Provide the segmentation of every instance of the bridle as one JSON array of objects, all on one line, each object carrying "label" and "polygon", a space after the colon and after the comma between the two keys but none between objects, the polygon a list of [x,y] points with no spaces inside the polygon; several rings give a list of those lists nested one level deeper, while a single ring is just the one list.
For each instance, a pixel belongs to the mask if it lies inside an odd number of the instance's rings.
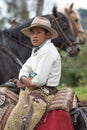
[{"label": "bridle", "polygon": [[52,19],[52,23],[54,23],[56,27],[57,32],[59,32],[59,36],[62,38],[63,44],[60,49],[61,50],[64,46],[65,44],[71,46],[74,44],[75,44],[77,43],[72,43],[69,39],[64,33],[61,27],[58,22],[58,20],[62,17],[57,17],[57,19],[54,15],[50,15],[51,19]]}]

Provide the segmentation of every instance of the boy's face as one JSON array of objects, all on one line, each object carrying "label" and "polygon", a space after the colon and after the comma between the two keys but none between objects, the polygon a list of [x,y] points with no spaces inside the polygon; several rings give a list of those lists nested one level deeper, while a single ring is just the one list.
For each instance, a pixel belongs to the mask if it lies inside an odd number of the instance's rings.
[{"label": "boy's face", "polygon": [[46,32],[43,28],[37,27],[35,27],[31,29],[31,33],[30,37],[31,41],[34,46],[38,46],[42,44],[44,42],[51,37],[51,33],[50,32]]}]

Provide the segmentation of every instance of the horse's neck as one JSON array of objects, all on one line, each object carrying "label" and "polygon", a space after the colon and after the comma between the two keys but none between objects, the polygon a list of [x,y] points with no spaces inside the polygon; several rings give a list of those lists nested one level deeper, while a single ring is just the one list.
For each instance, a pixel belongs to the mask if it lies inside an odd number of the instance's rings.
[{"label": "horse's neck", "polygon": [[29,49],[19,44],[15,43],[13,44],[16,44],[16,48],[14,45],[14,49],[12,46],[11,50],[17,57],[17,59],[18,57],[23,64],[27,59],[29,57],[30,57],[32,49]]},{"label": "horse's neck", "polygon": [[[8,48],[9,52],[12,51],[10,52],[14,53],[17,58],[23,63],[25,62],[27,58],[31,55],[31,49],[29,49],[25,47],[22,45],[21,44],[19,41],[21,41],[15,38],[17,37],[13,38],[12,35],[13,34],[7,34],[10,32],[6,32],[6,30],[5,30],[3,31],[2,32],[2,36],[0,36],[0,38],[2,42],[1,44],[7,48]],[[18,36],[17,33],[16,35]]]}]

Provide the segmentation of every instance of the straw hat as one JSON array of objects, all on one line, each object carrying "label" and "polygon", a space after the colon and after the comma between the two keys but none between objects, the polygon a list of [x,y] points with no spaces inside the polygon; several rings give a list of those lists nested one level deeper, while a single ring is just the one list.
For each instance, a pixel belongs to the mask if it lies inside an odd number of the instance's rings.
[{"label": "straw hat", "polygon": [[52,28],[51,25],[50,21],[46,18],[38,16],[36,17],[35,18],[32,22],[30,26],[25,28],[21,30],[23,34],[29,37],[30,37],[30,33],[31,35],[30,29],[35,27],[39,27],[43,28],[47,30],[51,33],[51,39],[56,39],[54,38],[58,37],[58,35],[57,31]]}]

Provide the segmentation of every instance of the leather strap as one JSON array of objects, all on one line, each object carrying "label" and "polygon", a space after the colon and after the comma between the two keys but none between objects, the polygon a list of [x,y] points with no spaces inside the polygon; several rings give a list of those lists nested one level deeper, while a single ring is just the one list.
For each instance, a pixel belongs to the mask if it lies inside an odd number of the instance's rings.
[{"label": "leather strap", "polygon": [[44,86],[42,86],[41,89],[46,95],[49,95],[56,94],[58,90],[56,87]]},{"label": "leather strap", "polygon": [[27,128],[29,124],[33,114],[33,107],[31,106],[30,110],[27,115],[23,118],[23,121],[21,130],[27,130]]}]

